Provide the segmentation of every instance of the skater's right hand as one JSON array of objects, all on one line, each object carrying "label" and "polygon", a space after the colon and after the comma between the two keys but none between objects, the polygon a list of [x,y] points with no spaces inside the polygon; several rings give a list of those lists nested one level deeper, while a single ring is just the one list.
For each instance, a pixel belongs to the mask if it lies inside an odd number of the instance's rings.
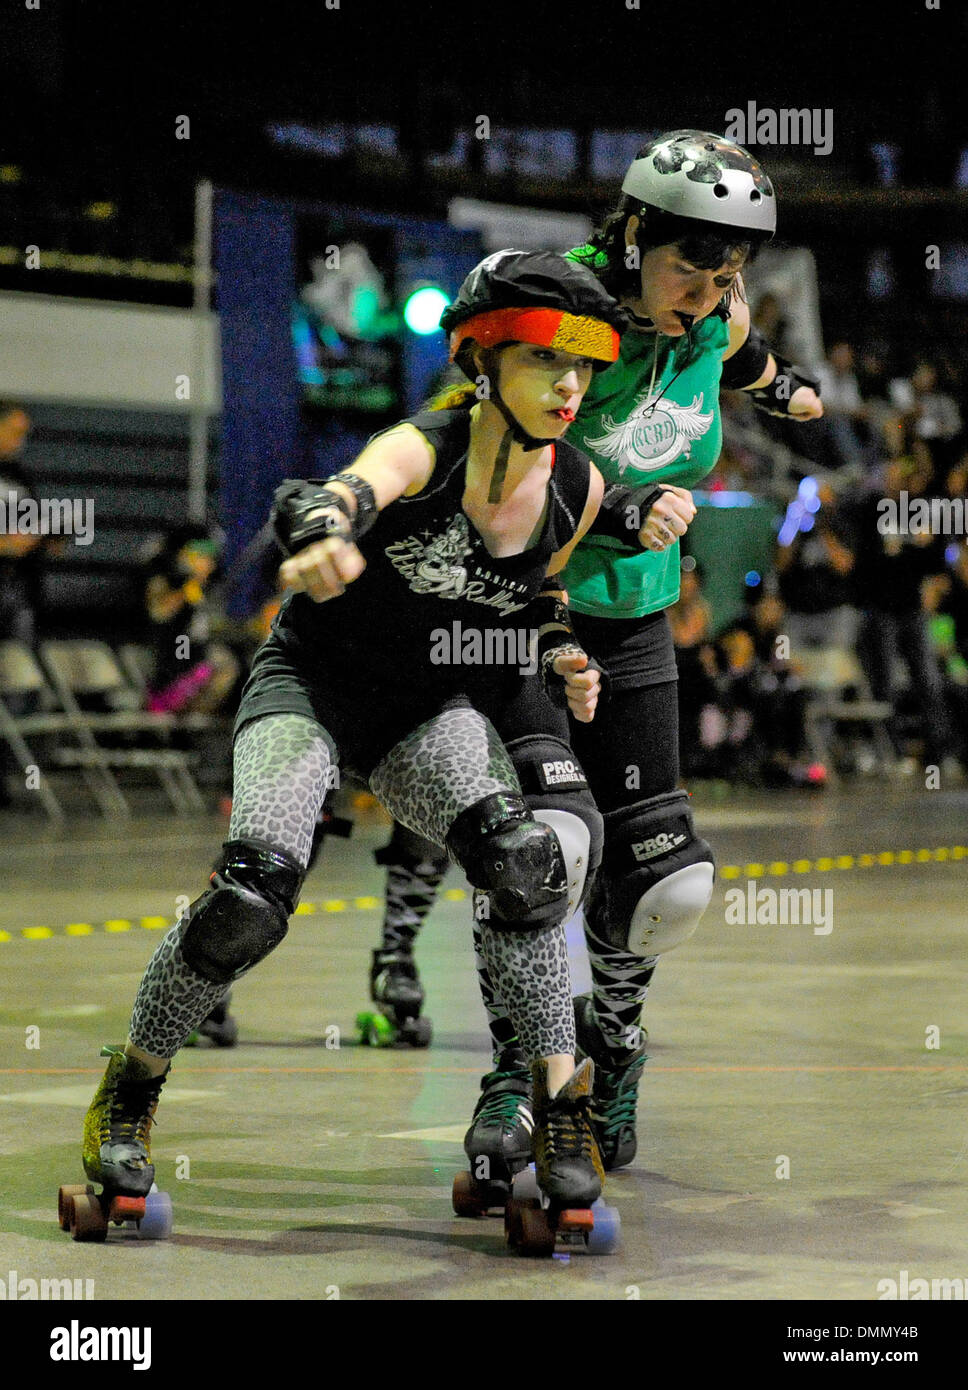
[{"label": "skater's right hand", "polygon": [[310,545],[285,561],[279,571],[280,581],[285,588],[298,592],[306,592],[314,602],[321,603],[343,593],[347,584],[358,578],[365,568],[367,562],[355,544],[338,536],[332,536]]},{"label": "skater's right hand", "polygon": [[639,532],[639,542],[644,548],[657,551],[667,549],[679,537],[685,534],[688,526],[697,514],[691,492],[687,489],[669,484],[662,484],[663,492],[650,509],[646,520]]}]

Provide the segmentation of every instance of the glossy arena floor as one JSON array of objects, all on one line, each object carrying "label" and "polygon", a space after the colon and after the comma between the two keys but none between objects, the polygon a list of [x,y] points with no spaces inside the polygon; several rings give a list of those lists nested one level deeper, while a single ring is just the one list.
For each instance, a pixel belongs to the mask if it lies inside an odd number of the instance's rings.
[{"label": "glossy arena floor", "polygon": [[[355,1044],[353,1027],[378,929],[382,874],[371,853],[386,838],[382,812],[363,812],[351,841],[329,841],[286,943],[235,991],[242,1040],[235,1050],[184,1050],[163,1095],[153,1139],[160,1184],[174,1195],[176,1232],[168,1243],[145,1243],[113,1228],[106,1246],[74,1244],[53,1215],[57,1185],[82,1180],[78,1150],[83,1115],[101,1071],[100,1044],[123,1039],[137,981],[179,894],[198,895],[226,823],[139,818],[122,830],[82,814],[60,833],[36,817],[2,816],[4,890],[0,903],[0,1275],[88,1281],[95,1298],[375,1299],[874,1300],[881,1280],[968,1277],[968,1032],[965,981],[968,791],[913,791],[884,784],[849,793],[694,796],[699,826],[716,848],[721,873],[700,933],[660,964],[646,1010],[651,1055],[642,1088],[638,1159],[606,1188],[623,1221],[623,1246],[615,1256],[527,1260],[505,1252],[500,1219],[460,1220],[450,1212],[450,1182],[462,1164],[461,1141],[489,1055],[472,965],[464,880],[452,869],[418,950],[436,1036],[430,1051],[371,1050]],[[751,894],[793,887],[819,890],[813,922],[743,924]],[[761,918],[784,899],[759,897]]]}]

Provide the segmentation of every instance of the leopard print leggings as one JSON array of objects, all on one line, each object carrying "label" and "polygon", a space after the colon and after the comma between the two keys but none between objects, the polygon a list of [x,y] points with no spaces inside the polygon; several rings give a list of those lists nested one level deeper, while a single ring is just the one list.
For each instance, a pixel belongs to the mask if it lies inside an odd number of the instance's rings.
[{"label": "leopard print leggings", "polygon": [[[371,788],[403,824],[441,846],[457,814],[496,791],[521,791],[511,760],[492,726],[478,711],[465,706],[445,710],[394,747],[373,772]],[[234,751],[234,800],[228,839],[263,839],[307,865],[316,819],[332,769],[329,747],[318,724],[302,715],[275,713],[250,722],[239,732]],[[574,1052],[574,1027],[564,926],[523,933],[500,931],[483,922],[478,925],[479,943],[498,992],[526,1052],[533,1058]],[[133,1044],[156,1057],[171,1058],[227,992],[227,986],[203,979],[185,961],[180,947],[188,919],[182,918],[164,939],[150,961],[136,997],[130,1033]]]}]

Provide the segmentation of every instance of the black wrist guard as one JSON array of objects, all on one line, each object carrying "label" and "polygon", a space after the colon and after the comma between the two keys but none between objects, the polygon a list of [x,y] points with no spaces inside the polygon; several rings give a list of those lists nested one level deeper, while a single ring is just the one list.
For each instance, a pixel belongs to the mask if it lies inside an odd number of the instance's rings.
[{"label": "black wrist guard", "polygon": [[788,417],[790,413],[790,400],[799,387],[807,386],[819,395],[819,381],[804,374],[799,368],[777,353],[773,353],[777,368],[775,377],[769,385],[750,392],[757,409],[776,417]]},{"label": "black wrist guard", "polygon": [[354,474],[339,474],[337,479],[353,493],[356,504],[355,513],[343,496],[319,480],[287,481],[276,490],[271,521],[278,543],[288,556],[294,554],[315,542],[335,535],[354,542],[371,528],[378,514],[372,487]]},{"label": "black wrist guard", "polygon": [[629,487],[622,484],[609,484],[605,489],[600,509],[590,528],[590,534],[609,536],[634,549],[639,549],[638,532],[644,524],[653,505],[662,494],[663,488],[658,485],[645,485],[637,487]]},{"label": "black wrist guard", "polygon": [[766,371],[771,350],[757,329],[751,325],[747,339],[735,353],[722,363],[721,386],[727,389],[745,389],[761,378]]}]

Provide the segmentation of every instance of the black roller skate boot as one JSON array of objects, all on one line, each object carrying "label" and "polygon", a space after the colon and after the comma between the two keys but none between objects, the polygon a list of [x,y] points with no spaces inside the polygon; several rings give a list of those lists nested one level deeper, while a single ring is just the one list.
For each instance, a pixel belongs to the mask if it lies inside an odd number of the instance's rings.
[{"label": "black roller skate boot", "polygon": [[[63,1186],[58,1192],[58,1217],[62,1228],[79,1241],[104,1241],[110,1224],[134,1223],[141,1239],[165,1238],[171,1231],[171,1201],[168,1194],[156,1192],[150,1152],[150,1129],[167,1073],[152,1077],[143,1062],[125,1055],[121,1048],[106,1048],[101,1051],[111,1059],[85,1118],[81,1159],[90,1184]],[[92,1183],[101,1183],[103,1190],[97,1194]]]},{"label": "black roller skate boot", "polygon": [[400,944],[392,949],[374,950],[370,974],[370,991],[372,1000],[379,1008],[375,1011],[363,1011],[357,1015],[356,1024],[364,1043],[374,1046],[392,1046],[398,1043],[420,1048],[428,1046],[432,1037],[432,1026],[429,1019],[419,1017],[425,996],[410,947]]},{"label": "black roller skate boot", "polygon": [[503,1209],[509,1196],[512,1178],[532,1160],[532,1136],[534,1125],[531,1104],[532,1085],[530,1068],[524,1055],[515,1044],[500,1053],[494,1070],[483,1077],[471,1124],[464,1139],[464,1147],[471,1169],[456,1176],[453,1189],[453,1206],[458,1215],[481,1216],[496,1208]]},{"label": "black roller skate boot", "polygon": [[637,1152],[636,1109],[638,1088],[647,1057],[644,1030],[637,1030],[643,1041],[624,1055],[607,1045],[596,1020],[593,999],[589,994],[574,999],[577,1043],[580,1055],[591,1058],[596,1066],[591,1107],[591,1115],[605,1170],[609,1171],[631,1163]]},{"label": "black roller skate boot", "polygon": [[185,1046],[196,1046],[202,1038],[208,1038],[215,1046],[224,1048],[236,1046],[238,1037],[238,1023],[236,1018],[230,1014],[231,990],[190,1035],[186,1042]]},{"label": "black roller skate boot", "polygon": [[524,1255],[551,1255],[558,1244],[570,1250],[599,1254],[611,1254],[618,1242],[620,1224],[618,1212],[600,1199],[604,1181],[604,1169],[590,1115],[594,1075],[594,1063],[588,1057],[578,1065],[570,1078],[553,1096],[549,1093],[546,1061],[533,1063],[535,1129],[534,1134],[535,1164],[515,1177],[505,1213],[505,1230],[508,1246]]},{"label": "black roller skate boot", "polygon": [[373,854],[377,863],[386,867],[385,908],[381,948],[374,952],[370,976],[370,997],[379,1007],[377,1011],[361,1011],[356,1021],[363,1042],[375,1046],[391,1046],[397,1043],[426,1048],[432,1039],[432,1020],[421,1017],[424,995],[413,957],[414,944],[419,931],[436,898],[437,892],[450,860],[440,847],[395,823],[390,842]]}]

